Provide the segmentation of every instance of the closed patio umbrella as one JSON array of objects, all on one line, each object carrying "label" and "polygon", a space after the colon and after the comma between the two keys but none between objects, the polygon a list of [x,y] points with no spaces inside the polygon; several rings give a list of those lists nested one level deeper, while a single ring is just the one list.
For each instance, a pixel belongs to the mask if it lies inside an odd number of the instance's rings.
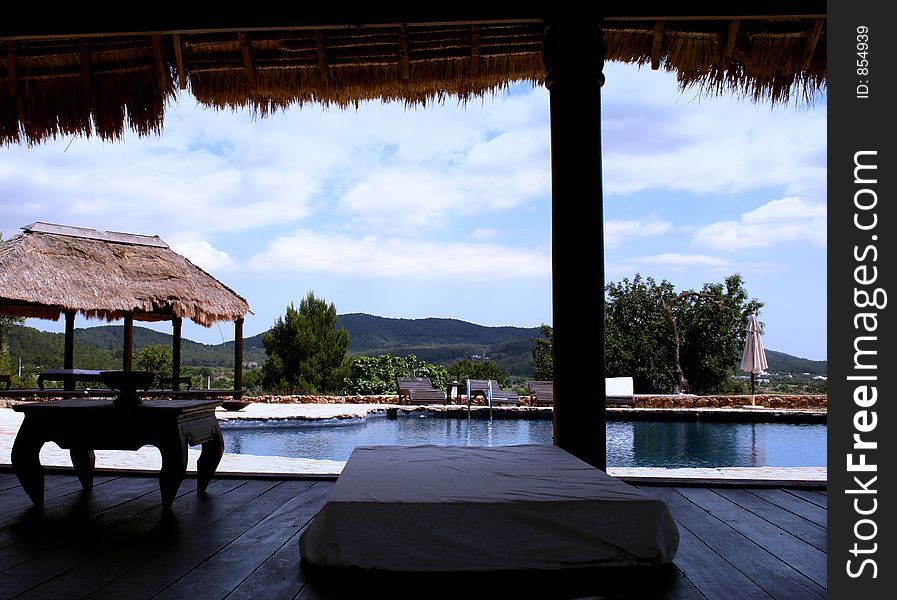
[{"label": "closed patio umbrella", "polygon": [[749,318],[746,329],[747,333],[742,361],[740,367],[742,371],[749,372],[751,376],[751,386],[752,404],[754,403],[755,381],[755,377],[756,373],[765,371],[768,367],[767,360],[761,337],[762,330],[756,313],[752,313]]}]

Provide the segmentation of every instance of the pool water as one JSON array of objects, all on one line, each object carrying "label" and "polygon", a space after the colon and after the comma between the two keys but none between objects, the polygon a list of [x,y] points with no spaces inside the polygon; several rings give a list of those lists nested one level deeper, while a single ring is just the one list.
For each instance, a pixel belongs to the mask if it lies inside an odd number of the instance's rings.
[{"label": "pool water", "polygon": [[[356,446],[383,445],[451,445],[494,446],[525,444],[552,444],[552,423],[550,419],[461,419],[438,417],[426,414],[399,415],[395,420],[376,414],[366,418],[317,421],[274,421],[244,420],[222,423],[226,452],[244,454],[345,461]],[[764,423],[729,423],[685,421],[608,421],[607,426],[607,465],[613,467],[747,467],[770,466],[793,467],[826,465],[826,424]]]}]

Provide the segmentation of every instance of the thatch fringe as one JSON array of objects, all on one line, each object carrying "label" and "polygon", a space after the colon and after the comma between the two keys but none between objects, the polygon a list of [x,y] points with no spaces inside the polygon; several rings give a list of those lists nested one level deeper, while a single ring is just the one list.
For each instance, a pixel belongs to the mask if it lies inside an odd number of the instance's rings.
[{"label": "thatch fringe", "polygon": [[[514,81],[543,82],[545,77],[542,49],[544,24],[536,22],[498,24],[348,28],[344,29],[197,33],[170,35],[16,41],[0,44],[0,143],[36,143],[49,138],[79,134],[118,139],[127,127],[142,135],[161,132],[165,105],[174,92],[176,79],[185,83],[200,102],[216,108],[248,107],[262,116],[295,104],[317,103],[345,107],[376,99],[422,105],[456,95],[462,102],[501,90]],[[668,23],[607,21],[604,28],[607,60],[656,67],[675,72],[682,88],[694,87],[707,94],[734,93],[773,103],[810,100],[825,84],[827,70],[825,19],[744,20],[734,24],[724,20],[672,21]]]}]

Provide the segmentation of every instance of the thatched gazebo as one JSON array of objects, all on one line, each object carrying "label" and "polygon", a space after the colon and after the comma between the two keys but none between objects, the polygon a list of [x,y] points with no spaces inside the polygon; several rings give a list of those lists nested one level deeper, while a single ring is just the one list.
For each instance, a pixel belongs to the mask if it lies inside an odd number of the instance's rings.
[{"label": "thatched gazebo", "polygon": [[[303,6],[245,11],[225,8],[197,16],[172,13],[134,17],[122,14],[87,21],[81,7],[62,7],[33,20],[6,20],[0,30],[0,143],[37,143],[56,136],[91,135],[118,140],[127,127],[141,134],[162,133],[166,102],[178,88],[189,91],[201,102],[214,108],[249,107],[260,115],[302,102],[350,107],[370,98],[420,105],[457,95],[461,100],[484,96],[519,80],[547,86],[550,98],[551,149],[555,444],[602,470],[606,467],[603,340],[604,256],[601,133],[601,101],[604,61],[613,60],[675,72],[683,88],[696,87],[710,94],[731,92],[770,103],[810,100],[826,84],[827,6],[823,0],[754,0],[710,4],[688,0],[674,3],[643,0],[639,2],[600,3],[583,10],[549,6],[533,9],[456,8],[402,14],[370,9],[316,9]],[[594,397],[583,397],[581,377],[594,372]]]},{"label": "thatched gazebo", "polygon": [[173,377],[180,377],[181,320],[187,318],[206,327],[225,320],[235,323],[235,340],[234,391],[242,389],[242,328],[244,316],[252,312],[246,300],[203,270],[172,250],[157,236],[101,231],[92,229],[37,222],[23,228],[22,233],[0,243],[0,315],[56,320],[64,315],[66,320],[64,369],[73,369],[74,321],[76,314],[108,321],[124,320],[125,332],[122,369],[132,371],[133,321],[173,321]]}]

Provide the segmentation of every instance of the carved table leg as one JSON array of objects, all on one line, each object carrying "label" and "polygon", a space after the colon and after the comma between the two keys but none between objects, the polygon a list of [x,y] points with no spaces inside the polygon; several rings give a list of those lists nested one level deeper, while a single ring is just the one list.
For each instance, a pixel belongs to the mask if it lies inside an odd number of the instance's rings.
[{"label": "carved table leg", "polygon": [[214,431],[212,440],[202,444],[202,450],[197,462],[197,492],[204,493],[216,470],[224,453],[223,438],[216,421],[214,425]]},{"label": "carved table leg", "polygon": [[11,453],[11,461],[13,469],[22,487],[35,505],[42,506],[44,498],[44,476],[42,467],[40,463],[40,451],[45,441],[35,426],[26,417],[22,424],[16,437]]},{"label": "carved table leg", "polygon": [[162,465],[159,477],[163,508],[170,508],[179,488],[185,477],[188,457],[186,440],[179,428],[173,426],[164,436],[158,445],[162,460]]},{"label": "carved table leg", "polygon": [[92,449],[82,448],[73,448],[69,450],[73,466],[84,490],[88,491],[92,489],[93,485],[93,478],[95,463],[95,454]]}]

